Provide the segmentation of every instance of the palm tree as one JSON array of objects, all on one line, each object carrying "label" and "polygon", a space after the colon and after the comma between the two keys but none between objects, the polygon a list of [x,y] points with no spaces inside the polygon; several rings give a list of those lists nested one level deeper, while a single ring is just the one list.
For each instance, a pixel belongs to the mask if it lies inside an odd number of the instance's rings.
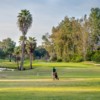
[{"label": "palm tree", "polygon": [[21,57],[20,70],[23,70],[24,57],[25,45],[25,37],[29,28],[31,27],[32,23],[32,16],[28,10],[21,10],[21,11],[17,17],[18,17],[18,25],[19,29],[22,33],[23,39],[21,45],[22,49],[21,47],[22,52]]},{"label": "palm tree", "polygon": [[32,69],[32,65],[33,57],[33,53],[36,47],[36,41],[34,37],[32,38],[33,37],[29,37],[29,41],[28,39],[26,43],[26,48],[28,55],[29,53],[30,63],[30,69]]}]

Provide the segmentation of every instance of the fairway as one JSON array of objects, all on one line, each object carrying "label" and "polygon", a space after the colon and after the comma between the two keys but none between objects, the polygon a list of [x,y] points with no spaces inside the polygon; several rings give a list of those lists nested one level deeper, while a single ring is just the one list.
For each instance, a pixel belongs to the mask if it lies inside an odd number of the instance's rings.
[{"label": "fairway", "polygon": [[[24,91],[29,92],[29,91],[33,92],[31,91],[36,92],[36,91],[39,92],[100,92],[100,89],[99,84],[96,83],[100,82],[100,78],[86,78],[88,79],[82,78],[70,78],[68,79],[55,80],[47,79],[20,79],[22,80],[17,79],[13,80],[15,79],[11,80],[12,79],[6,80],[0,80],[0,92],[4,92],[3,91],[7,92],[11,91],[9,92],[24,92],[22,91],[26,92]],[[75,84],[79,83],[78,84],[78,85]],[[6,82],[8,83],[5,83]]]},{"label": "fairway", "polygon": [[[99,100],[100,96],[100,66],[97,66],[93,64],[79,63],[56,63],[36,62],[32,65],[35,66],[32,70],[18,71],[17,70],[13,71],[1,71],[0,74],[0,100]],[[53,65],[56,66],[56,67],[60,80],[53,80],[52,77],[52,69]]]},{"label": "fairway", "polygon": [[100,100],[100,0],[1,0],[0,3],[1,7],[0,12],[0,54],[0,100]]},{"label": "fairway", "polygon": [[100,78],[68,78],[66,79],[55,80],[49,79],[1,79],[0,82],[0,100],[99,100],[100,96]]}]

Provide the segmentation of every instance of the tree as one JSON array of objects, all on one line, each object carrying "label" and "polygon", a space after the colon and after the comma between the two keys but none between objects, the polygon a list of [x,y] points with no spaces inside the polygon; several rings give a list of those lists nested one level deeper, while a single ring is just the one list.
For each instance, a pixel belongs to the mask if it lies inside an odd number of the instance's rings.
[{"label": "tree", "polygon": [[[91,61],[92,54],[93,56],[94,52],[96,52],[100,45],[100,9],[98,8],[92,8],[89,16],[88,18],[86,14],[83,19],[76,19],[75,17],[69,18],[66,16],[58,25],[58,26],[52,28],[52,34],[50,36],[47,34],[43,36],[44,43],[43,43],[45,48],[49,53],[50,55],[51,51],[54,51],[57,57],[57,60],[60,61],[80,61],[87,60],[88,57]],[[98,54],[97,52],[96,56]]]},{"label": "tree", "polygon": [[49,55],[45,48],[41,46],[37,46],[39,47],[36,47],[34,54],[37,59],[41,59],[46,60],[49,58]]},{"label": "tree", "polygon": [[50,61],[51,59],[52,61],[55,56],[55,53],[53,41],[52,41],[50,36],[49,33],[46,33],[46,34],[42,36],[42,40],[43,40],[42,46],[48,51],[50,57]]},{"label": "tree", "polygon": [[86,58],[88,51],[89,47],[91,44],[90,37],[91,39],[90,34],[90,27],[89,18],[88,20],[87,15],[84,15],[84,16],[83,20],[82,18],[80,22],[81,26],[82,40],[82,48],[84,61],[88,59],[86,59],[87,57]]},{"label": "tree", "polygon": [[15,42],[10,39],[12,38],[6,38],[8,39],[3,39],[1,43],[0,42],[0,47],[7,56],[9,56],[9,60],[11,63],[12,54],[14,50],[16,43]]},{"label": "tree", "polygon": [[92,8],[91,11],[89,18],[90,22],[91,32],[91,46],[93,51],[97,49],[98,47],[99,42],[100,44],[100,8]]},{"label": "tree", "polygon": [[34,38],[30,37],[29,38],[26,42],[26,50],[29,55],[30,61],[30,69],[32,69],[32,64],[33,58],[33,54],[36,47],[36,39],[33,37]]},{"label": "tree", "polygon": [[6,55],[0,47],[0,59],[4,59]]},{"label": "tree", "polygon": [[28,10],[21,10],[21,11],[17,17],[18,17],[18,25],[19,29],[22,33],[23,38],[21,46],[22,48],[21,61],[20,66],[20,70],[23,70],[24,57],[25,47],[25,37],[27,33],[29,28],[31,27],[32,23],[32,16]]},{"label": "tree", "polygon": [[69,61],[74,60],[72,59],[79,55],[80,56],[82,55],[81,48],[82,50],[82,45],[81,47],[82,42],[81,39],[82,41],[81,37],[82,39],[81,32],[81,26],[78,20],[77,20],[73,17],[71,18],[65,17],[64,20],[63,19],[57,27],[53,27],[51,36],[54,46],[57,56],[57,59],[60,59],[64,61]]}]

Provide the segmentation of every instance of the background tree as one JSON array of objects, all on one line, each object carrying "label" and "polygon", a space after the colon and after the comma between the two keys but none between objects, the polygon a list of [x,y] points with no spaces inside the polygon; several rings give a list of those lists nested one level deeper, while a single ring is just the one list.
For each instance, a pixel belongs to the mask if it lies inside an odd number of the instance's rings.
[{"label": "background tree", "polygon": [[6,56],[6,55],[3,50],[2,41],[0,41],[0,59],[4,59]]},{"label": "background tree", "polygon": [[36,46],[36,39],[33,37],[29,37],[29,38],[26,42],[26,50],[29,55],[30,61],[30,69],[32,69],[32,66],[33,56]]},{"label": "background tree", "polygon": [[15,42],[10,39],[12,38],[6,38],[8,39],[3,39],[0,43],[0,47],[2,51],[3,51],[5,55],[9,56],[9,60],[11,63],[12,54],[14,51],[14,50],[16,43]]},{"label": "background tree", "polygon": [[100,49],[99,51],[100,43],[100,8],[93,8],[92,7],[91,12],[89,16],[90,28],[90,43],[91,41],[89,48],[87,58],[88,56],[89,60],[100,62],[100,58],[99,60],[100,56]]},{"label": "background tree", "polygon": [[36,59],[47,60],[49,59],[49,55],[47,51],[44,47],[40,46],[36,47],[36,48],[34,52],[34,53]]},{"label": "background tree", "polygon": [[95,50],[99,47],[97,46],[100,46],[100,8],[92,8],[91,11],[89,18],[90,22],[91,32],[91,46],[92,48],[90,49]]},{"label": "background tree", "polygon": [[56,60],[56,56],[54,55],[56,55],[54,47],[53,41],[52,41],[50,36],[49,33],[46,33],[46,34],[42,36],[42,41],[43,39],[42,46],[48,51],[50,58],[50,60],[54,60],[52,61]]},{"label": "background tree", "polygon": [[65,17],[64,20],[63,19],[57,27],[53,27],[51,37],[54,44],[54,47],[57,55],[57,59],[60,59],[64,61],[69,61],[77,59],[77,57],[78,55],[81,59],[82,53],[82,44],[81,46],[82,42],[82,38],[81,29],[81,25],[78,20],[77,20],[73,17],[71,18]]},{"label": "background tree", "polygon": [[87,15],[83,15],[85,16],[81,19],[80,20],[81,27],[82,39],[82,45],[83,57],[84,61],[87,60],[87,56],[86,58],[89,48],[89,47],[91,44],[90,37],[91,39],[90,34],[91,36],[90,31],[90,23],[88,18]]},{"label": "background tree", "polygon": [[23,39],[21,46],[22,46],[22,53],[21,57],[20,70],[23,70],[24,57],[25,47],[25,37],[29,28],[31,27],[32,23],[32,16],[28,10],[21,10],[21,11],[17,17],[18,17],[18,25],[19,29],[22,33]]}]

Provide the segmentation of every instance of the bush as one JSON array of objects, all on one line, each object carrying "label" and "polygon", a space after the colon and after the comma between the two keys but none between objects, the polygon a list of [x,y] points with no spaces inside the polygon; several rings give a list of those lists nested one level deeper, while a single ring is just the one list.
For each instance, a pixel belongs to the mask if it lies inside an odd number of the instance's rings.
[{"label": "bush", "polygon": [[100,51],[96,51],[92,57],[92,59],[91,57],[92,61],[100,62]]},{"label": "bush", "polygon": [[59,58],[58,57],[57,62],[62,62],[62,60],[63,59]]},{"label": "bush", "polygon": [[81,56],[77,56],[75,60],[77,62],[82,62],[83,61],[83,57]]},{"label": "bush", "polygon": [[94,52],[92,51],[87,51],[86,59],[87,61],[91,61],[93,59],[91,59],[94,54]]},{"label": "bush", "polygon": [[80,55],[74,54],[71,60],[73,62],[82,62],[83,61],[83,57]]}]

